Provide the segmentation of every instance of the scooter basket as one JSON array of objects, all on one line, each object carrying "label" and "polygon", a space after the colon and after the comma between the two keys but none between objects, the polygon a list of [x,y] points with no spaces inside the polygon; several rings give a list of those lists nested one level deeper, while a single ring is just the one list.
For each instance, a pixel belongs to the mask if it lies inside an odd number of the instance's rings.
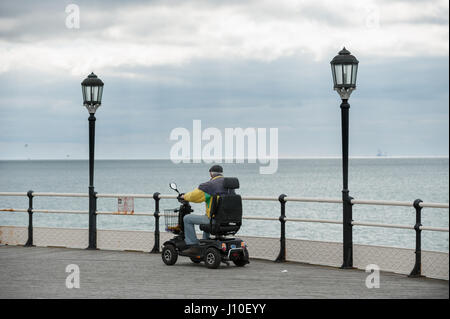
[{"label": "scooter basket", "polygon": [[179,224],[179,209],[177,208],[175,209],[164,209],[165,225],[166,225],[165,229],[167,232],[171,232],[175,234],[179,234],[181,231],[181,227]]}]

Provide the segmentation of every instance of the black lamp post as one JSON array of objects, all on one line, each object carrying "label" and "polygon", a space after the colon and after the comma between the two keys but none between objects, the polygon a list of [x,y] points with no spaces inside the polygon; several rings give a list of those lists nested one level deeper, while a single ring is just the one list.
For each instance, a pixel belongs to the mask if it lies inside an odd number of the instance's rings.
[{"label": "black lamp post", "polygon": [[86,249],[96,249],[97,245],[96,222],[96,194],[94,191],[94,156],[95,134],[95,113],[97,109],[101,104],[104,83],[93,73],[92,73],[81,83],[83,96],[83,104],[87,109],[90,115],[88,121],[89,119],[89,245]]},{"label": "black lamp post", "polygon": [[349,196],[348,183],[348,161],[349,127],[349,110],[350,106],[348,100],[353,90],[356,90],[356,81],[358,65],[359,61],[344,47],[339,53],[331,62],[331,66],[334,84],[334,88],[338,93],[343,101],[340,106],[341,110],[342,144],[343,185],[342,195],[343,203],[343,264],[341,268],[353,268],[352,225],[352,197]]}]

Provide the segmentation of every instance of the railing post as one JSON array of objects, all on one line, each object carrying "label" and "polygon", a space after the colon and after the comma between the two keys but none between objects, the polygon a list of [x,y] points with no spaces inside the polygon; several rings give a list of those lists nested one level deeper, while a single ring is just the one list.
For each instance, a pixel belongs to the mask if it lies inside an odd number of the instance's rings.
[{"label": "railing post", "polygon": [[286,203],[285,198],[288,195],[282,194],[281,194],[278,199],[281,205],[281,213],[279,219],[281,225],[280,240],[280,251],[278,256],[275,261],[278,262],[285,262],[286,260],[286,246],[285,225],[286,222],[285,217],[286,219],[285,211],[285,207]]},{"label": "railing post", "polygon": [[160,193],[156,192],[153,194],[153,198],[155,201],[155,210],[154,214],[155,220],[154,242],[154,244],[153,249],[149,252],[152,253],[158,253],[161,251],[159,250],[160,244],[160,240],[159,221],[159,213],[160,215],[159,207],[159,203],[160,199],[159,197]]},{"label": "railing post", "polygon": [[29,218],[28,231],[28,237],[27,241],[24,246],[25,247],[34,247],[33,242],[33,191],[31,190],[27,192],[27,196],[29,200],[28,214]]},{"label": "railing post", "polygon": [[421,271],[421,231],[420,227],[422,226],[421,221],[421,212],[422,208],[419,204],[423,201],[420,199],[416,199],[414,202],[413,207],[415,208],[416,212],[416,223],[414,227],[416,234],[416,240],[415,259],[415,263],[414,267],[409,276],[410,277],[420,277],[422,276]]}]

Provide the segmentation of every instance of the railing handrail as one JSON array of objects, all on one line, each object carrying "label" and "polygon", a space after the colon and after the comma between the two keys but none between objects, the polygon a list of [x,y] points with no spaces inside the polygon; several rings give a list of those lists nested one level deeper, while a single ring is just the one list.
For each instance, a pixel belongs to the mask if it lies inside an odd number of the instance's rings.
[{"label": "railing handrail", "polygon": [[[414,201],[410,202],[406,201],[397,201],[375,200],[368,200],[352,199],[351,202],[353,204],[375,205],[396,206],[414,207]],[[449,208],[449,203],[436,203],[426,202],[422,202],[418,204],[420,207],[439,208]]]},{"label": "railing handrail", "polygon": [[[414,207],[414,201],[403,201],[381,200],[352,199],[351,204],[368,205],[401,206],[408,207]],[[296,197],[286,196],[283,201],[302,202],[327,203],[342,203],[342,199],[337,198],[307,197]],[[153,198],[154,194],[144,194],[122,193],[97,193],[96,198],[115,198],[122,197],[145,198]],[[40,196],[51,197],[88,197],[88,193],[65,193],[43,192],[33,192],[34,197]],[[242,200],[280,201],[278,197],[268,196],[242,196]],[[419,207],[438,208],[450,208],[449,203],[421,202]],[[0,192],[0,196],[27,196],[27,192]],[[157,196],[161,199],[176,199],[177,195],[165,194],[160,194]]]},{"label": "railing handrail", "polygon": [[[176,195],[155,193],[151,194],[117,193],[99,193],[95,194],[97,198],[116,198],[121,197],[144,198],[154,199],[154,195],[157,194],[158,199],[177,199]],[[370,205],[377,205],[414,207],[414,202],[377,200],[360,200],[353,199],[351,204]],[[84,214],[88,214],[88,211],[72,210],[17,209],[10,208],[0,209],[0,212],[18,212],[41,213]],[[332,198],[291,197],[285,196],[281,198],[284,202],[292,201],[297,202],[334,203],[342,203],[342,199]],[[390,228],[405,229],[415,229],[414,226],[408,225],[389,224],[353,221],[351,225],[358,226],[364,226]],[[101,215],[136,216],[165,216],[165,214],[148,212],[143,212],[123,213],[116,211],[97,211],[96,214]],[[87,197],[90,195],[83,193],[64,193],[42,192],[32,192],[33,197],[41,196],[52,197]],[[301,218],[283,218],[284,221],[297,222],[319,223],[342,224],[343,222],[339,220]],[[244,200],[280,201],[281,197],[261,196],[242,196],[243,201]],[[449,208],[449,203],[444,203],[421,202],[417,204],[421,207],[438,208]],[[280,220],[280,218],[261,216],[243,216],[243,219],[254,220],[271,220],[273,221]],[[418,229],[423,230],[445,232],[449,232],[449,228],[442,227],[420,226]],[[14,192],[0,192],[0,196],[27,196],[28,193]]]},{"label": "railing handrail", "polygon": [[[389,228],[404,229],[414,229],[414,226],[408,225],[390,224],[366,222],[353,221],[351,225],[360,226],[365,226]],[[296,218],[285,218],[284,221],[297,222],[321,223],[342,224],[342,221],[338,220],[320,219]],[[115,211],[97,211],[98,216],[99,215],[133,216],[154,216],[154,212],[143,212],[123,213]],[[31,213],[43,213],[78,214],[88,214],[88,211],[70,210],[54,210],[32,209]],[[276,221],[280,218],[261,216],[243,216],[242,219],[253,220],[269,220]],[[442,227],[420,226],[420,230],[436,231],[441,232],[449,232],[449,228]],[[0,212],[30,212],[26,209],[0,209]],[[165,216],[168,214],[160,213],[157,216]]]},{"label": "railing handrail", "polygon": [[[153,199],[153,194],[114,194],[110,193],[112,194],[104,193],[106,194],[97,193],[96,196],[98,198],[113,198],[124,197],[143,198],[148,198]],[[173,197],[176,198],[176,197],[177,196]]]},{"label": "railing handrail", "polygon": [[[157,194],[158,199],[176,199],[177,195],[163,194],[158,193],[152,194],[115,193],[98,193],[94,195],[98,198],[115,198],[122,197],[145,198],[154,199],[155,194]],[[414,207],[414,202],[398,201],[372,200],[360,200],[353,199],[351,204],[370,205],[377,205]],[[0,212],[20,212],[39,213],[88,214],[88,211],[70,210],[19,209],[7,208],[5,209],[0,209]],[[297,202],[334,203],[342,203],[342,199],[330,198],[292,197],[285,196],[281,198],[284,202],[292,201]],[[389,224],[353,221],[351,225],[404,229],[414,229],[414,226],[407,225]],[[144,216],[165,216],[165,214],[148,212],[135,212],[126,214],[115,211],[96,211],[98,215]],[[88,194],[82,193],[64,193],[42,192],[33,192],[31,196],[62,197],[88,197]],[[318,223],[342,224],[343,222],[339,220],[299,218],[283,218],[284,221]],[[281,197],[262,196],[242,196],[243,200],[280,201]],[[438,208],[449,208],[449,203],[441,203],[421,202],[417,204],[421,207]],[[449,228],[442,227],[420,226],[418,229],[423,230],[445,232],[449,232]],[[254,220],[280,220],[280,218],[261,216],[243,216],[243,219]],[[13,192],[0,192],[0,196],[27,196],[29,193]]]}]

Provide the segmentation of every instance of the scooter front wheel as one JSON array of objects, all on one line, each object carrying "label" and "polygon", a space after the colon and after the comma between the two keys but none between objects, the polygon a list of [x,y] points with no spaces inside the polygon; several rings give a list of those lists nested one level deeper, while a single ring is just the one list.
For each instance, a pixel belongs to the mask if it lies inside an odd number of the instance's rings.
[{"label": "scooter front wheel", "polygon": [[163,247],[161,255],[163,262],[167,265],[174,265],[176,262],[178,257],[178,253],[176,251],[174,246],[172,245],[167,245]]}]

